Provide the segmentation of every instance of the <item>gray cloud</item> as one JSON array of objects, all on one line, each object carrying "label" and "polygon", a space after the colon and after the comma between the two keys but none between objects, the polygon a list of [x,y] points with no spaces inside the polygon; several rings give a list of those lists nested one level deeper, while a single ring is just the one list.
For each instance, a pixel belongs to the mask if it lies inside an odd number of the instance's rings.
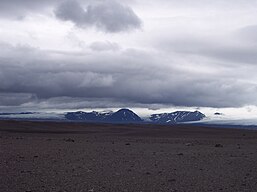
[{"label": "gray cloud", "polygon": [[66,1],[58,6],[55,12],[56,16],[60,19],[66,21],[71,21],[79,27],[85,27],[94,26],[99,29],[104,31],[112,33],[130,30],[140,28],[141,22],[139,18],[130,7],[121,4],[115,1],[103,1],[88,5],[85,10],[77,1]]},{"label": "gray cloud", "polygon": [[51,12],[54,11],[55,16],[59,19],[73,22],[76,26],[84,28],[91,27],[95,27],[100,30],[111,33],[126,31],[137,29],[141,27],[141,20],[129,6],[121,4],[120,2],[113,0],[101,0],[95,1],[89,0],[85,1],[79,0],[75,1],[71,0],[46,0],[42,1],[28,0],[0,0],[0,17],[4,18],[20,20],[24,19],[28,15],[32,13],[35,14],[40,14],[51,15]]}]

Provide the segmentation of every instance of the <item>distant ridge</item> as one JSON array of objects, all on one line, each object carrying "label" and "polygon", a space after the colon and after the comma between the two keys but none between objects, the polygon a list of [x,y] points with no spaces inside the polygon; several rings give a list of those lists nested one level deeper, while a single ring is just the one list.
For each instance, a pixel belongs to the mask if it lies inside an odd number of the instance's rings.
[{"label": "distant ridge", "polygon": [[217,112],[215,113],[214,114],[214,115],[219,116],[225,115],[223,113]]},{"label": "distant ridge", "polygon": [[23,115],[36,114],[36,112],[22,112],[18,113],[0,113],[0,115]]}]

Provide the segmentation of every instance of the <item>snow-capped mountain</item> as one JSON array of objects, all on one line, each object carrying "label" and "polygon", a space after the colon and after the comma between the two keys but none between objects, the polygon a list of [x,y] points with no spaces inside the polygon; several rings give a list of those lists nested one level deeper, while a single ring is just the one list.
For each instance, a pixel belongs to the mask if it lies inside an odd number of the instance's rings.
[{"label": "snow-capped mountain", "polygon": [[116,112],[101,112],[103,113],[92,111],[94,112],[85,112],[81,111],[75,112],[70,112],[65,115],[65,118],[69,120],[78,121],[98,122],[110,122],[118,123],[116,122],[126,123],[141,122],[142,120],[139,116],[132,111],[128,109],[121,109]]},{"label": "snow-capped mountain", "polygon": [[[95,112],[97,111],[89,112],[85,112],[81,111],[75,112],[70,112],[65,115],[65,118],[69,120],[76,121],[97,122],[121,123],[136,123],[143,122],[143,120],[136,114],[132,111],[128,109],[121,109],[116,112]],[[193,112],[185,111],[177,111],[172,113],[152,114],[150,117],[150,123],[149,121],[146,123],[168,124],[175,124],[179,123],[195,121],[199,121],[206,117],[205,116],[205,115],[198,111]]]},{"label": "snow-capped mountain", "polygon": [[198,111],[191,112],[189,111],[175,111],[177,112],[168,113],[156,114],[152,114],[150,117],[151,122],[161,124],[174,124],[186,122],[197,121],[199,121],[206,117],[205,116],[204,114]]}]

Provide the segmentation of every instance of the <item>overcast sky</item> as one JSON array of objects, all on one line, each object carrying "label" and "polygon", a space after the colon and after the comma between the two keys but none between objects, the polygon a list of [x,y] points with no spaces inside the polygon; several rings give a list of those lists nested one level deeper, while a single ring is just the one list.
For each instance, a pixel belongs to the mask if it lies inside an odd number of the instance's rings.
[{"label": "overcast sky", "polygon": [[228,109],[254,109],[257,103],[257,1],[253,0],[158,0],[125,0],[121,1],[109,0],[46,0],[42,1],[32,0],[0,0],[0,111],[13,110],[50,110],[94,108],[113,108],[126,107],[146,109],[179,108]]}]

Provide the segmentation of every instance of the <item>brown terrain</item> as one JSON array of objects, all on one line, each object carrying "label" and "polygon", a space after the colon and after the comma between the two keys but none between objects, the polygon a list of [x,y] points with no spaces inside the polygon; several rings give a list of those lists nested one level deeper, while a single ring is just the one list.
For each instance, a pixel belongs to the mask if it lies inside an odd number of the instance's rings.
[{"label": "brown terrain", "polygon": [[0,192],[39,192],[43,191],[72,192],[157,192],[185,192],[225,191],[238,192],[248,191],[257,192],[257,131],[200,127],[190,125],[172,126],[148,125],[126,125],[67,123],[41,122],[11,121],[0,121]]}]

